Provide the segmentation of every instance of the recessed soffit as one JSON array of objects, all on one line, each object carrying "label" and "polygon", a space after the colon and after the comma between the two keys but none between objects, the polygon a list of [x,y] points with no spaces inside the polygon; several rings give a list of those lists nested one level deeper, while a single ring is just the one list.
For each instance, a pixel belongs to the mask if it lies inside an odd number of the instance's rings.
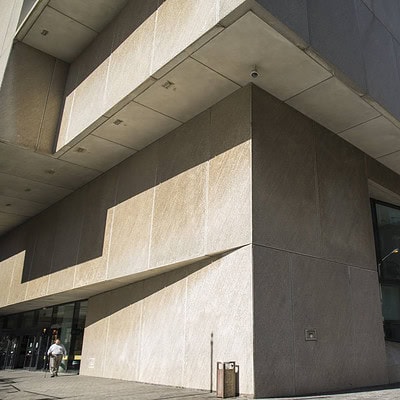
[{"label": "recessed soffit", "polygon": [[16,35],[16,39],[25,43],[28,45],[62,60],[68,62],[72,62],[93,40],[104,28],[121,10],[126,4],[128,0],[40,0],[35,3],[32,9],[20,26]]}]

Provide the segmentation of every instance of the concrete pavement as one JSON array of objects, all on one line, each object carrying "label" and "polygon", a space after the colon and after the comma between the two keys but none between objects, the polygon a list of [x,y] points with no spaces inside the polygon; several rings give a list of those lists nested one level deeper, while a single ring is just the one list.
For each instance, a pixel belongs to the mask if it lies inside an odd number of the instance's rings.
[{"label": "concrete pavement", "polygon": [[[75,399],[100,400],[104,399],[139,400],[191,400],[216,399],[216,394],[204,391],[178,388],[174,387],[148,384],[112,379],[96,378],[78,375],[62,374],[58,377],[52,378],[47,374],[38,371],[32,372],[24,370],[0,370],[0,400],[42,400]],[[388,387],[354,393],[286,398],[286,400],[294,399],[299,400],[359,400],[363,399],[378,400],[400,400],[400,385],[396,386]],[[241,400],[246,400],[246,397],[240,397]]]}]

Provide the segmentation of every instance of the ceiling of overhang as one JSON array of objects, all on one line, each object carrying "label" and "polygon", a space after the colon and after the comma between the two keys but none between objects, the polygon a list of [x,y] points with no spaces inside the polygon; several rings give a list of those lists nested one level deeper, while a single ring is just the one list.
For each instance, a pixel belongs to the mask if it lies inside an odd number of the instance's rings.
[{"label": "ceiling of overhang", "polygon": [[72,62],[93,40],[104,28],[121,10],[129,0],[38,0],[33,6],[30,12],[24,20],[17,34],[16,38],[26,44],[62,60],[68,62]]},{"label": "ceiling of overhang", "polygon": [[[305,52],[284,37],[253,12],[248,12],[225,28],[219,27],[209,36],[209,41],[200,45],[193,44],[186,52],[187,57],[158,79],[150,79],[146,88],[130,95],[128,100],[113,114],[102,115],[88,135],[51,157],[0,142],[0,234],[16,226],[67,195],[134,153],[241,87],[250,83],[254,83],[352,143],[396,172],[400,174],[400,124],[374,102],[349,88],[336,76],[334,72],[309,51]],[[254,79],[250,73],[256,65],[259,75]]]}]

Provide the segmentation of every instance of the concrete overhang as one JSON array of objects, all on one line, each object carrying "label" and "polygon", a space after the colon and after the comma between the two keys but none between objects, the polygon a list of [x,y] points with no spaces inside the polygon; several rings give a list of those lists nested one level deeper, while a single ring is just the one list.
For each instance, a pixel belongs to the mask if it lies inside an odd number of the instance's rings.
[{"label": "concrete overhang", "polygon": [[16,35],[16,40],[20,41],[45,53],[69,63],[73,61],[94,39],[104,28],[121,10],[126,5],[127,0],[57,0],[25,0],[22,15]]},{"label": "concrete overhang", "polygon": [[[209,264],[224,255],[225,255],[238,249],[234,248],[226,251],[205,256],[200,256],[196,258],[163,266],[164,267],[153,268],[139,273],[106,280],[89,285],[78,287],[62,292],[39,297],[38,298],[22,300],[17,303],[8,305],[0,308],[0,315],[8,315],[21,312],[43,308],[90,298],[90,297],[138,282],[162,275],[181,268],[190,266],[195,269],[199,269]],[[28,281],[25,285],[29,285]]]},{"label": "concrete overhang", "polygon": [[[65,109],[63,117],[66,130],[59,138],[57,152],[51,157],[8,145],[0,142],[0,185],[8,190],[2,201],[7,201],[6,196],[17,200],[24,212],[11,214],[4,204],[0,208],[0,232],[5,232],[97,176],[153,142],[241,87],[250,84],[255,84],[353,144],[394,171],[400,174],[400,123],[372,99],[361,92],[334,67],[323,60],[291,31],[255,1],[243,1],[241,5],[220,20],[173,58],[141,80],[129,94],[110,105],[98,115],[79,125],[74,132],[69,132],[68,127],[73,126],[71,110]],[[94,71],[71,95],[104,76]],[[41,206],[32,200],[29,185],[37,187]],[[47,7],[59,2],[52,0]],[[257,70],[257,76],[252,75],[252,70]],[[127,53],[125,61],[131,60]]]}]

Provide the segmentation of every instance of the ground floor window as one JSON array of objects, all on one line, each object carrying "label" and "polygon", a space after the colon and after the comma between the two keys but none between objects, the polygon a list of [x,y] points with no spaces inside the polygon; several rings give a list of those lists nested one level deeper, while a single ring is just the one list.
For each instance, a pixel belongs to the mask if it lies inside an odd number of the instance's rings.
[{"label": "ground floor window", "polygon": [[373,213],[378,272],[381,287],[382,309],[384,323],[385,339],[400,342],[400,207],[374,200],[372,202],[372,209]]},{"label": "ground floor window", "polygon": [[62,367],[65,371],[79,371],[87,306],[87,301],[81,301],[44,308],[6,316],[0,317],[0,369],[11,368],[43,369],[47,363],[46,354],[47,349],[56,338],[60,339],[66,348],[68,356],[63,360]]}]

